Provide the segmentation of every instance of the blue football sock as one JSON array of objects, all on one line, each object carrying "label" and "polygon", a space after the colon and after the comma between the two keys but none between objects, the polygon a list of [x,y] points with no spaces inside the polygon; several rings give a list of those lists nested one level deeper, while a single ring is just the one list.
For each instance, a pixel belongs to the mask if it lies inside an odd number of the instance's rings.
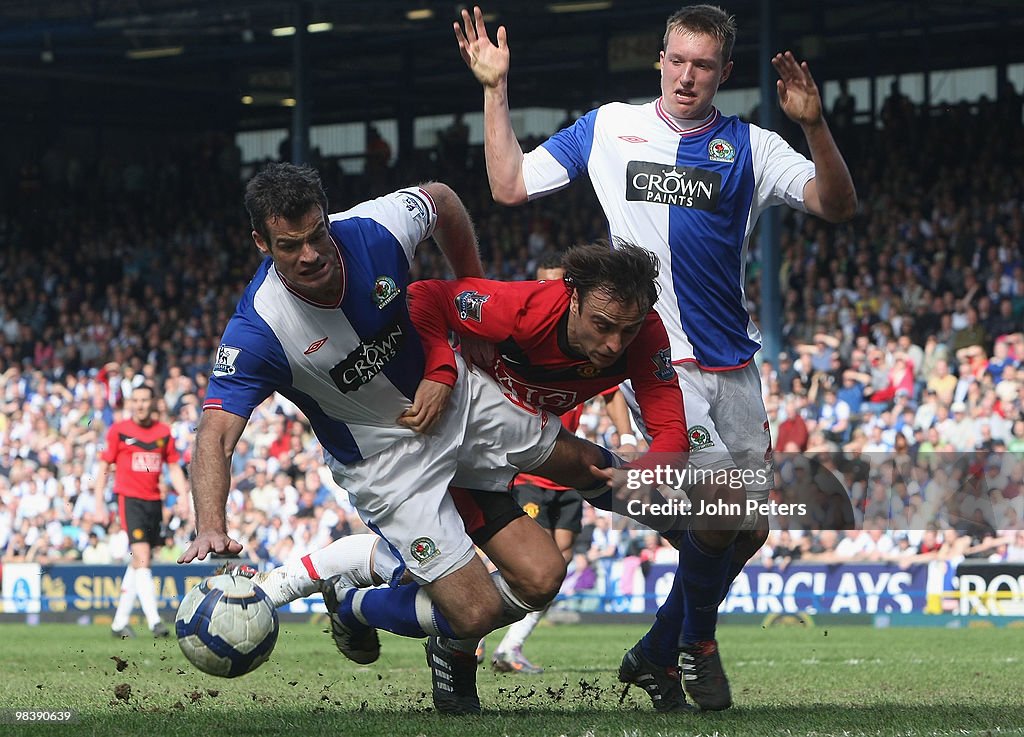
[{"label": "blue football sock", "polygon": [[727,596],[732,583],[743,569],[748,560],[737,561],[733,556],[730,556],[730,560],[727,568],[726,577],[720,593],[719,603],[723,602]]},{"label": "blue football sock", "polygon": [[[352,628],[370,626],[407,637],[422,638],[432,635],[455,638],[455,634],[445,617],[418,584],[407,584],[391,588],[386,586],[367,589],[351,589],[339,604],[338,613],[343,623]],[[422,619],[418,616],[417,597],[422,597],[419,608],[424,614]]]},{"label": "blue football sock", "polygon": [[723,583],[729,569],[735,545],[731,543],[724,551],[709,551],[695,537],[690,530],[680,538],[680,561],[677,576],[681,578],[684,597],[684,614],[681,643],[689,644],[714,639],[717,622],[717,609],[720,602]]},{"label": "blue football sock", "polygon": [[678,529],[674,528],[660,533],[663,538],[678,550],[681,544],[682,539],[687,533],[686,529]]},{"label": "blue football sock", "polygon": [[597,509],[608,511],[616,511],[613,506],[614,498],[612,491],[609,488],[597,496],[591,497],[585,497],[588,502]]},{"label": "blue football sock", "polygon": [[665,667],[676,665],[678,660],[678,644],[684,617],[685,596],[682,587],[682,576],[677,568],[670,591],[665,601],[658,610],[653,625],[641,640],[641,649],[645,657],[654,664]]}]

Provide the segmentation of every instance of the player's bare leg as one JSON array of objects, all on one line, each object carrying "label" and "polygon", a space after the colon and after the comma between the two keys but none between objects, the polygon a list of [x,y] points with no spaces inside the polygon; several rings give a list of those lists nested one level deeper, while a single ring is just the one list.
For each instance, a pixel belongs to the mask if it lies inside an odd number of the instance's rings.
[{"label": "player's bare leg", "polygon": [[[496,671],[529,674],[543,674],[543,668],[532,663],[522,654],[522,646],[539,622],[544,617],[551,605],[550,602],[541,609],[526,615],[522,620],[511,625],[492,656],[492,666]],[[554,529],[545,532],[554,542],[563,563],[560,581],[564,578],[565,566],[572,558],[576,532],[566,529]],[[535,548],[531,548],[531,555]]]},{"label": "player's bare leg", "polygon": [[[520,653],[521,640],[515,645],[510,645],[510,636],[516,639],[512,632],[528,622],[526,634],[533,628],[557,594],[565,575],[566,561],[551,535],[527,515],[516,519],[497,533],[482,547],[492,561],[522,598],[536,608],[512,626],[494,653],[492,665],[500,672],[540,673],[544,670],[528,662]],[[529,556],[522,556],[523,549],[531,551]]]},{"label": "player's bare leg", "polygon": [[128,621],[134,606],[135,598],[139,600],[151,632],[156,637],[167,637],[170,633],[166,625],[161,621],[156,601],[155,585],[153,580],[151,567],[152,549],[150,543],[145,541],[130,544],[131,559],[123,577],[121,594],[112,624],[113,635],[123,638],[135,637]]}]

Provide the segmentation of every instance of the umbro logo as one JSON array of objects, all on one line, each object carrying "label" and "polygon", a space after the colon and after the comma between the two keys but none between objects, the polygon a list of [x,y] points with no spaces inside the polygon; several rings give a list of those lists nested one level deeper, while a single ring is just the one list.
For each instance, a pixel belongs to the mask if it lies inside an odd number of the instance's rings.
[{"label": "umbro logo", "polygon": [[645,143],[649,141],[644,138],[637,136],[627,135],[619,136],[620,139],[630,143]]},{"label": "umbro logo", "polygon": [[310,344],[308,348],[304,351],[304,355],[308,355],[313,353],[319,350],[327,341],[329,337],[325,337]]}]

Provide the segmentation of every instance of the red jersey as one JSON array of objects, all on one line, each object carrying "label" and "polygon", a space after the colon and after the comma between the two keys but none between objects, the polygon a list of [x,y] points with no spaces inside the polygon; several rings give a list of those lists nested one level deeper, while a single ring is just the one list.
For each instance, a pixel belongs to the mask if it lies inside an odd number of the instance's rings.
[{"label": "red jersey", "polygon": [[488,369],[511,401],[562,415],[588,399],[630,378],[648,431],[652,435],[651,452],[677,453],[689,450],[681,390],[671,360],[668,335],[659,315],[653,309],[647,316],[637,336],[617,362],[606,368],[598,368],[570,348],[567,334],[570,294],[561,281],[503,282],[473,278],[417,281],[408,286],[410,316],[423,341],[428,364],[442,370],[431,371],[430,379],[455,381],[454,355],[448,342],[449,329],[496,344],[496,360]]},{"label": "red jersey", "polygon": [[114,487],[115,494],[158,502],[161,498],[158,482],[164,463],[178,463],[180,458],[169,427],[157,421],[146,428],[131,420],[115,422],[108,430],[105,449],[100,458],[109,464],[116,464]]}]

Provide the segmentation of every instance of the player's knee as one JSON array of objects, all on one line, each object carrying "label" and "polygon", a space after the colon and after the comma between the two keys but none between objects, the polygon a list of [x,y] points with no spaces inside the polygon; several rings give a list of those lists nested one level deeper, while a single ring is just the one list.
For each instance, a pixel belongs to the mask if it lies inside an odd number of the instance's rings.
[{"label": "player's knee", "polygon": [[151,559],[152,555],[150,546],[147,544],[136,543],[131,546],[131,564],[133,568],[149,568],[151,564]]},{"label": "player's knee", "polygon": [[758,523],[757,527],[749,532],[750,545],[755,553],[767,542],[770,532],[770,528],[769,521],[762,516]]},{"label": "player's knee", "polygon": [[516,592],[523,602],[539,610],[552,601],[558,593],[566,573],[566,562],[560,555],[556,558],[552,557],[546,564],[533,570],[527,579],[517,588]]},{"label": "player's knee", "polygon": [[500,624],[503,608],[501,600],[496,590],[490,595],[475,596],[464,601],[453,611],[445,613],[450,625],[458,638],[476,638],[485,636]]},{"label": "player's knee", "polygon": [[533,560],[529,567],[518,566],[513,569],[503,569],[502,574],[515,596],[532,609],[540,609],[547,605],[557,595],[566,572],[566,562],[560,553],[556,555],[549,555]]}]

